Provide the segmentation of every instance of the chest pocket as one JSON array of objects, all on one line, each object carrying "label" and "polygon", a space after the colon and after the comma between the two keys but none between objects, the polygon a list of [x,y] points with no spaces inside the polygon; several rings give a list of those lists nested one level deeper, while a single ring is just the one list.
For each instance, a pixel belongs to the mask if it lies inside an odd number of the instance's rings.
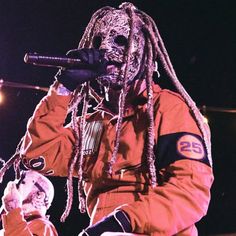
[{"label": "chest pocket", "polygon": [[98,150],[98,148],[100,143],[101,137],[103,130],[103,126],[102,121],[94,121],[86,123],[85,127],[84,138],[84,147],[83,151],[84,155],[90,155],[95,154]]}]

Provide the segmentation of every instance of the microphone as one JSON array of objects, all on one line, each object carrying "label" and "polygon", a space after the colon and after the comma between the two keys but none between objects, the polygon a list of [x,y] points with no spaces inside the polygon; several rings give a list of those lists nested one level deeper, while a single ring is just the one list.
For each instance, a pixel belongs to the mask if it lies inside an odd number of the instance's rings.
[{"label": "microphone", "polygon": [[97,68],[98,65],[96,64],[89,64],[81,61],[80,59],[72,58],[65,56],[58,56],[44,55],[36,53],[26,53],[24,57],[24,62],[28,64],[32,64],[38,66],[55,67],[60,68],[64,67],[65,68],[70,68],[85,69],[89,69],[93,70]]}]

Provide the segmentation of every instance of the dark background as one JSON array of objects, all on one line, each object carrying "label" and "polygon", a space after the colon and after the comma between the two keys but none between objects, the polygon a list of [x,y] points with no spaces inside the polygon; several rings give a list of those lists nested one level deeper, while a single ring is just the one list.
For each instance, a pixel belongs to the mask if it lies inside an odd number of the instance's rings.
[{"label": "dark background", "polygon": [[[234,1],[186,0],[144,0],[142,1],[133,1],[137,7],[151,15],[156,22],[178,77],[186,89],[199,107],[206,106],[206,112],[212,132],[212,145],[215,177],[215,181],[212,188],[212,199],[208,213],[197,225],[199,230],[199,235],[210,235],[224,233],[236,232],[236,206],[235,202],[236,196],[236,114],[227,109],[236,107],[235,62],[235,49],[236,15]],[[26,64],[22,61],[26,52],[34,52],[64,55],[69,49],[76,48],[84,30],[92,14],[99,8],[106,5],[117,6],[123,1],[61,0],[0,0],[0,79],[7,81],[47,87],[53,82],[53,77],[57,70],[53,68],[44,68]],[[0,106],[0,157],[7,160],[12,156],[18,143],[25,132],[27,121],[32,114],[35,107],[40,100],[46,93],[41,91],[3,86],[1,90],[5,97],[4,101]],[[81,215],[77,209],[77,201],[75,200],[72,212],[64,224],[58,222],[65,205],[65,178],[51,178],[56,188],[55,200],[50,211],[51,219],[56,226],[60,235],[68,236],[77,235],[88,223],[87,215]],[[12,169],[5,176],[3,182],[0,186],[1,196],[7,182],[14,177]],[[164,81],[164,76],[160,78],[160,82]],[[215,112],[211,110],[217,108]]]}]

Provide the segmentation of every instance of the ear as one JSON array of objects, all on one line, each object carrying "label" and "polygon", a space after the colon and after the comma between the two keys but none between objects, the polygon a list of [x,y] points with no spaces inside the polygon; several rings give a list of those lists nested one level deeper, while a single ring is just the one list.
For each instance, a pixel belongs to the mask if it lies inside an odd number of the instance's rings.
[{"label": "ear", "polygon": [[45,192],[39,191],[38,190],[36,197],[37,199],[44,200],[46,196]]}]

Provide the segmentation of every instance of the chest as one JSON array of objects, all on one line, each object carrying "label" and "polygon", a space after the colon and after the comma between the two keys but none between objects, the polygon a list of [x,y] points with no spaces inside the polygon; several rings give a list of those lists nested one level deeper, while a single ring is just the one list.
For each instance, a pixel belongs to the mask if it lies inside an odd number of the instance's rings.
[{"label": "chest", "polygon": [[[95,178],[101,177],[102,173],[106,172],[107,163],[111,160],[112,156],[117,140],[117,120],[113,120],[105,119],[101,120],[97,119],[99,120],[88,121],[85,128],[84,145],[84,167],[85,172],[90,176],[95,176]],[[118,140],[119,146],[116,161],[113,167],[115,172],[117,172],[123,168],[139,166],[145,161],[145,152],[146,148],[145,146],[147,138],[148,122],[147,114],[143,112],[138,112],[133,115],[124,118],[120,128],[120,136]]]}]

